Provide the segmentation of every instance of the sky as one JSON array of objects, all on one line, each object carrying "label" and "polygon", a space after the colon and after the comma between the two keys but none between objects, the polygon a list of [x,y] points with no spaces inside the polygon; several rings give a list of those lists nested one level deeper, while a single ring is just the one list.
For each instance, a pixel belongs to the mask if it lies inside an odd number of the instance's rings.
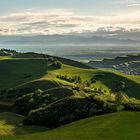
[{"label": "sky", "polygon": [[41,34],[46,35],[61,34],[74,34],[76,33],[81,34],[91,32],[109,32],[110,34],[118,31],[125,32],[140,32],[140,0],[0,0],[0,35],[32,35]]}]

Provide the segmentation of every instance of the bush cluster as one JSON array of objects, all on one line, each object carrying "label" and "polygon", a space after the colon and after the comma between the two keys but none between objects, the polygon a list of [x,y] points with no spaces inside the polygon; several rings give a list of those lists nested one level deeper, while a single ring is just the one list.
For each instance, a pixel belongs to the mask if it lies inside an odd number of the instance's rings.
[{"label": "bush cluster", "polygon": [[115,81],[116,86],[115,91],[118,92],[125,92],[127,88],[126,85],[127,84],[123,81]]},{"label": "bush cluster", "polygon": [[119,110],[117,104],[116,106],[112,105],[110,105],[106,102],[98,98],[96,98],[92,95],[93,96],[83,97],[82,98],[76,97],[69,97],[58,101],[46,107],[31,111],[27,117],[24,121],[24,125],[39,125],[44,126],[50,128],[55,128],[68,123],[81,119],[92,116],[97,115],[103,114],[116,111]]},{"label": "bush cluster", "polygon": [[23,115],[27,115],[31,110],[36,109],[43,106],[46,106],[54,102],[66,97],[74,95],[72,94],[74,93],[70,90],[65,88],[55,88],[57,89],[50,90],[43,92],[43,91],[39,89],[35,91],[32,93],[30,93],[19,98],[18,99],[15,103],[13,107],[15,112],[16,112]]},{"label": "bush cluster", "polygon": [[9,55],[16,54],[18,53],[14,50],[8,49],[0,49],[0,56],[8,56]]},{"label": "bush cluster", "polygon": [[62,63],[61,62],[56,60],[57,61],[53,61],[51,64],[51,67],[58,69],[61,69],[62,65]]},{"label": "bush cluster", "polygon": [[74,83],[82,83],[82,80],[80,76],[74,76],[70,77],[66,75],[65,76],[63,75],[57,75],[56,77],[62,80],[63,80]]}]

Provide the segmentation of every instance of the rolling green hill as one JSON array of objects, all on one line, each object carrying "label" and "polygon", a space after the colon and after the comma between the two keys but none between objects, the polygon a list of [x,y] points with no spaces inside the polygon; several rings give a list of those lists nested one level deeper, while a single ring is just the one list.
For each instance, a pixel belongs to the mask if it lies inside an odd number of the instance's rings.
[{"label": "rolling green hill", "polygon": [[[135,140],[140,139],[139,133],[140,127],[140,113],[136,111],[140,110],[140,89],[140,76],[127,75],[113,70],[102,69],[93,69],[81,63],[66,59],[41,54],[31,53],[17,53],[15,54],[7,54],[0,57],[0,130],[0,139],[9,140],[14,140],[18,139],[23,140],[31,140],[35,139],[44,140],[94,140],[92,139],[101,140]],[[51,123],[56,127],[62,126],[52,130],[48,130],[48,128],[33,126],[22,126],[27,118],[32,120],[35,124],[40,125],[40,121],[41,119],[48,120],[51,122],[49,123],[50,127],[45,124],[41,125],[51,128]],[[93,116],[117,111],[122,110],[136,110],[133,112],[121,112],[104,115],[96,117],[90,117]],[[25,115],[25,117],[10,112],[11,110]],[[69,123],[73,121],[77,121],[70,124]],[[61,126],[66,123],[68,125]],[[63,123],[56,123],[64,121]],[[4,113],[8,111],[9,113]],[[83,118],[87,119],[81,120]],[[52,121],[56,120],[56,122]]]},{"label": "rolling green hill", "polygon": [[27,127],[21,126],[22,122],[25,117],[22,116],[17,114],[5,112],[6,113],[0,113],[0,138],[3,135],[16,135],[27,134],[44,131],[46,130],[46,128],[40,127],[34,127],[36,126],[31,127]]},{"label": "rolling green hill", "polygon": [[3,138],[5,140],[19,140],[17,139],[24,140],[32,140],[36,139],[43,140],[87,140],[94,140],[92,139],[99,140],[136,140],[140,139],[139,131],[140,129],[140,121],[139,116],[140,118],[140,113],[138,112],[117,112],[119,113],[114,113],[100,116],[96,117],[93,117],[78,121],[61,127],[56,129],[41,133],[34,134],[25,136],[5,137],[0,137]]},{"label": "rolling green hill", "polygon": [[46,68],[43,60],[37,60],[39,59],[34,60],[26,59],[27,60],[19,59],[11,59],[7,60],[1,60],[0,63],[0,84],[1,82],[0,87],[2,89],[15,87],[17,86],[24,83],[37,79],[41,77],[45,74],[46,70]]},{"label": "rolling green hill", "polygon": [[32,52],[28,52],[30,53],[19,53],[11,57],[16,58],[29,58],[38,59],[36,58],[41,59],[54,58],[60,61],[64,64],[73,66],[81,68],[85,68],[86,69],[93,68],[85,64],[72,60],[64,58],[53,56],[48,55],[44,54],[39,54]]},{"label": "rolling green hill", "polygon": [[[18,87],[29,87],[34,89],[38,89],[39,88],[43,90],[47,90],[49,88],[53,88],[61,85],[65,85],[72,86],[72,83],[56,78],[57,75],[65,75],[72,76],[79,75],[83,80],[84,81],[90,81],[91,79],[92,78],[96,80],[96,83],[92,84],[92,88],[93,87],[98,89],[101,88],[108,91],[114,92],[115,86],[115,81],[123,81],[126,83],[127,87],[126,93],[130,96],[132,96],[138,98],[140,97],[139,91],[140,89],[140,78],[135,76],[129,76],[118,72],[112,71],[93,69],[87,69],[79,68],[67,65],[63,65],[62,69],[58,70],[52,70],[47,72],[47,68],[45,64],[44,65],[44,60],[34,59],[28,59],[24,60],[22,59],[14,60],[16,59],[12,59],[8,60],[1,60],[0,63],[0,72],[1,70],[0,77],[1,77],[0,82],[0,87],[1,89]],[[99,75],[104,75],[100,78],[96,77]]]},{"label": "rolling green hill", "polygon": [[[140,98],[140,92],[139,94],[140,86],[140,77],[138,76],[129,76],[125,74],[124,74],[114,71],[101,70],[95,69],[83,69],[70,66],[66,65],[63,65],[63,68],[59,70],[56,70],[52,71],[53,74],[58,75],[66,75],[71,76],[78,75],[85,81],[90,81],[92,77],[95,81],[96,79],[96,83],[92,84],[93,87],[98,89],[101,88],[108,91],[111,90],[111,92],[114,92],[115,90],[115,81],[124,81],[126,83],[127,89],[126,91],[127,95],[133,97]],[[98,75],[102,75],[102,77],[98,77]]]},{"label": "rolling green hill", "polygon": [[[0,87],[1,89],[5,89],[19,87],[29,87],[34,89],[38,89],[39,88],[43,90],[47,90],[47,89],[56,87],[61,85],[74,86],[74,83],[73,83],[63,80],[56,78],[57,75],[60,75],[75,76],[77,75],[81,77],[84,82],[87,81],[89,82],[93,78],[96,82],[90,86],[94,88],[101,89],[109,91],[114,92],[115,86],[115,81],[122,81],[126,83],[127,89],[126,91],[127,95],[132,96],[138,98],[140,97],[139,91],[140,89],[140,77],[138,76],[130,76],[115,71],[101,70],[95,69],[79,68],[79,63],[75,63],[75,66],[67,65],[63,64],[62,68],[57,70],[49,68],[47,65],[47,55],[44,59],[42,55],[29,53],[30,54],[21,54],[16,58],[12,58],[0,60],[0,72],[1,70],[0,77],[1,77],[0,82]],[[74,63],[74,61],[69,60],[61,58],[61,61],[67,63],[67,64]],[[102,77],[98,77],[98,75],[102,75]],[[84,66],[84,63],[80,65]],[[31,57],[36,56],[33,58]]]}]

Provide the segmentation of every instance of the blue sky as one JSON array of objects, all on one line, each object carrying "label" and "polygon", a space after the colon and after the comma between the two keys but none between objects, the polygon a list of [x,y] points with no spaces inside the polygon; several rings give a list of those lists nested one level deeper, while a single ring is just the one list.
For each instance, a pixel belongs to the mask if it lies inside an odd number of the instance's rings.
[{"label": "blue sky", "polygon": [[33,9],[35,10],[56,8],[59,9],[72,9],[78,13],[79,14],[98,15],[111,14],[120,10],[123,11],[127,11],[130,9],[126,6],[129,4],[138,3],[139,0],[0,0],[0,12],[1,14],[5,14],[9,12],[14,12],[27,9]]},{"label": "blue sky", "polygon": [[108,32],[112,32],[116,30],[129,31],[140,31],[140,0],[0,0],[0,35],[6,34],[10,35],[23,34],[61,34],[76,33],[93,32],[97,32],[102,30]]}]

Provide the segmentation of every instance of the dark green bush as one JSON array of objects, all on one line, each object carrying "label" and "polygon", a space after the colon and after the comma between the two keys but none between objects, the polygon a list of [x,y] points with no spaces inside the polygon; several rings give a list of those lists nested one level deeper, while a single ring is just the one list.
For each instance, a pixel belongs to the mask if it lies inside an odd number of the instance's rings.
[{"label": "dark green bush", "polygon": [[111,112],[109,107],[108,107],[107,103],[99,99],[94,98],[94,96],[91,96],[83,98],[73,97],[65,98],[65,99],[58,101],[46,107],[31,111],[27,117],[24,121],[24,125],[38,125],[45,126],[50,128],[54,128],[71,122],[81,119],[91,116],[108,113]]},{"label": "dark green bush", "polygon": [[115,84],[116,82],[116,86],[115,91],[118,92],[125,92],[127,88],[126,85],[126,83],[122,81],[116,81]]},{"label": "dark green bush", "polygon": [[53,63],[52,61],[51,67],[59,69],[61,69],[62,65],[63,64],[59,61],[54,61]]},{"label": "dark green bush", "polygon": [[128,103],[126,103],[125,106],[125,110],[132,111],[140,111],[140,104]]},{"label": "dark green bush", "polygon": [[80,76],[74,76],[70,77],[66,75],[65,76],[63,75],[57,75],[56,77],[62,80],[63,80],[74,83],[82,83],[82,80]]}]

